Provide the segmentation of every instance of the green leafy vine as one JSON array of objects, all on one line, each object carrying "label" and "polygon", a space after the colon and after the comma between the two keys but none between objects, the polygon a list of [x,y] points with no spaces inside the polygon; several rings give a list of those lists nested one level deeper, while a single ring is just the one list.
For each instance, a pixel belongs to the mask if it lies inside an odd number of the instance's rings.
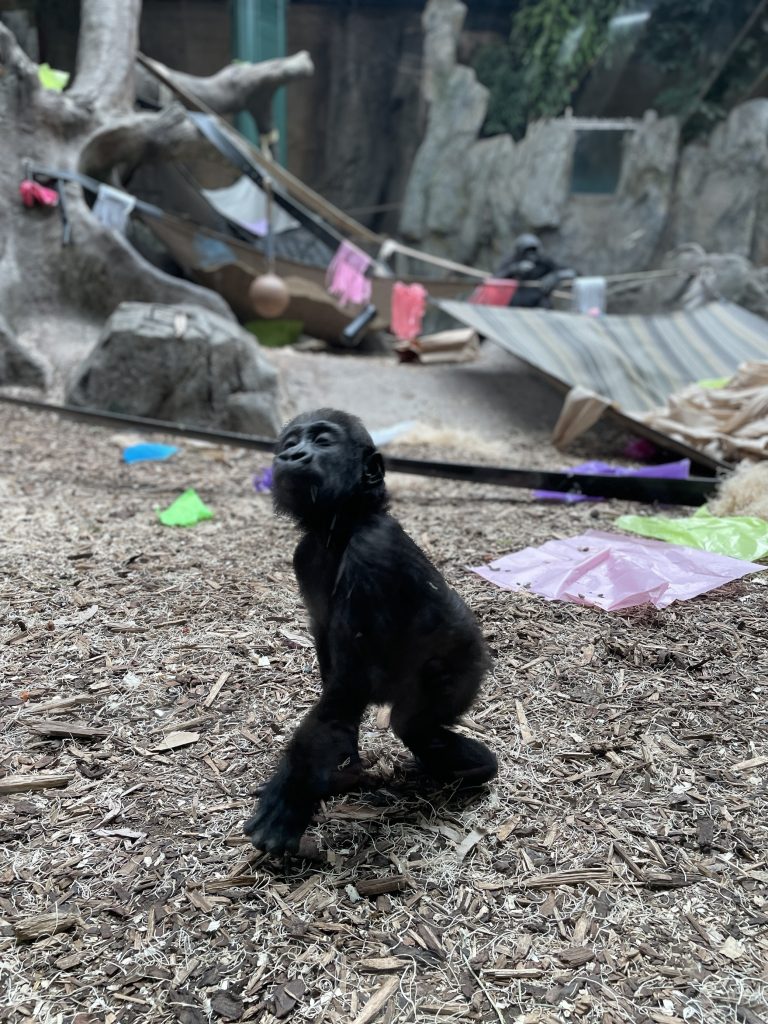
[{"label": "green leafy vine", "polygon": [[[768,12],[760,16],[761,0],[656,0],[634,57],[635,66],[647,68],[660,83],[652,104],[661,114],[676,113],[685,122],[687,137],[705,132],[735,104],[755,94],[765,95],[765,55],[768,44]],[[608,46],[612,17],[638,6],[630,0],[522,0],[512,18],[509,40],[479,48],[472,61],[479,80],[490,89],[490,98],[484,133],[490,135],[507,132],[520,139],[532,119],[559,116],[572,101],[590,72],[603,57],[610,62],[614,51]]]},{"label": "green leafy vine", "polygon": [[620,0],[525,0],[513,17],[509,43],[492,45],[480,48],[473,62],[479,80],[489,88],[491,94],[485,130],[488,135],[506,131],[520,138],[530,120],[561,114],[586,75],[603,52],[607,41],[610,20],[620,5]]}]

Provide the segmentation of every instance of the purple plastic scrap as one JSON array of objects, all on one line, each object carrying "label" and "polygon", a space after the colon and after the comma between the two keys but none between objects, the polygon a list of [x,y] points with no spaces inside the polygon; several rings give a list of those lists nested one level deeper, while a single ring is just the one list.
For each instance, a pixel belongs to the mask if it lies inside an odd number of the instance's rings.
[{"label": "purple plastic scrap", "polygon": [[[642,467],[632,468],[612,466],[599,460],[588,461],[577,466],[568,468],[565,472],[612,476],[624,476],[653,478],[686,479],[690,476],[690,459],[683,459],[675,462]],[[570,503],[585,501],[601,501],[606,499],[574,493],[542,490],[534,490],[533,495],[536,499],[559,501]]]},{"label": "purple plastic scrap", "polygon": [[253,484],[254,488],[257,493],[264,493],[270,491],[272,487],[272,478],[273,474],[272,467],[270,465],[253,476]]}]

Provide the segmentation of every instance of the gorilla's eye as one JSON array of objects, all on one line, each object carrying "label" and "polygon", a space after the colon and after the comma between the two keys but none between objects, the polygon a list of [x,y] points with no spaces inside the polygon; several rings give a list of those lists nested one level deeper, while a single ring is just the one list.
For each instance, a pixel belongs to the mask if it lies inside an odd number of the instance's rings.
[{"label": "gorilla's eye", "polygon": [[328,433],[321,433],[315,436],[314,440],[316,444],[322,447],[326,447],[332,445],[334,442],[334,438]]}]

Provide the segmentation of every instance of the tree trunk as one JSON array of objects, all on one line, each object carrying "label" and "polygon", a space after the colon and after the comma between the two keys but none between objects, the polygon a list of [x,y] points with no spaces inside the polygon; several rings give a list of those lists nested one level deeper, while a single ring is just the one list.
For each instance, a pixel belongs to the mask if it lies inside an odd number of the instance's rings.
[{"label": "tree trunk", "polygon": [[[28,58],[7,26],[0,21],[0,225],[0,384],[12,382],[12,361],[2,353],[17,341],[42,353],[57,369],[59,350],[66,347],[56,334],[68,333],[74,345],[80,337],[89,339],[121,302],[193,303],[230,317],[234,316],[220,295],[186,281],[166,275],[143,259],[119,232],[102,226],[92,214],[81,187],[74,182],[61,186],[72,234],[68,245],[63,244],[62,220],[57,209],[23,206],[18,191],[29,165],[88,174],[108,183],[117,163],[137,163],[151,150],[152,158],[181,158],[196,151],[217,156],[175,104],[155,114],[134,112],[137,45],[141,0],[82,0],[76,72],[69,88],[61,94],[42,89],[35,64]],[[312,73],[312,62],[306,53],[260,65],[235,65],[206,80],[183,75],[183,85],[222,112],[251,109],[264,131],[270,128],[269,102],[278,85]]]}]

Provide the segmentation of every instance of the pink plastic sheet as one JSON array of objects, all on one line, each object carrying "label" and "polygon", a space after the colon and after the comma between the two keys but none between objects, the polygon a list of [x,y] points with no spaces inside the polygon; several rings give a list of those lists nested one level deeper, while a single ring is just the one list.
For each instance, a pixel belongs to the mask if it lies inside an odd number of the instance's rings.
[{"label": "pink plastic sheet", "polygon": [[419,284],[408,285],[397,281],[393,286],[391,304],[391,329],[398,339],[405,341],[413,341],[421,332],[423,319],[426,308],[427,292],[425,288]]},{"label": "pink plastic sheet", "polygon": [[372,261],[370,257],[351,243],[343,240],[327,269],[326,284],[329,293],[345,304],[367,304],[370,300],[372,288],[370,279],[366,275]]},{"label": "pink plastic sheet", "polygon": [[622,537],[599,531],[588,531],[575,537],[549,541],[537,548],[527,548],[471,570],[501,588],[511,590],[527,589],[549,600],[559,600],[595,606],[608,611],[615,611],[647,603],[663,609],[675,601],[690,599],[749,574],[765,570],[766,566],[686,547],[642,539]]},{"label": "pink plastic sheet", "polygon": [[471,294],[468,301],[475,304],[495,306],[508,306],[518,288],[518,281],[514,279],[501,279],[489,278],[476,288]]}]

